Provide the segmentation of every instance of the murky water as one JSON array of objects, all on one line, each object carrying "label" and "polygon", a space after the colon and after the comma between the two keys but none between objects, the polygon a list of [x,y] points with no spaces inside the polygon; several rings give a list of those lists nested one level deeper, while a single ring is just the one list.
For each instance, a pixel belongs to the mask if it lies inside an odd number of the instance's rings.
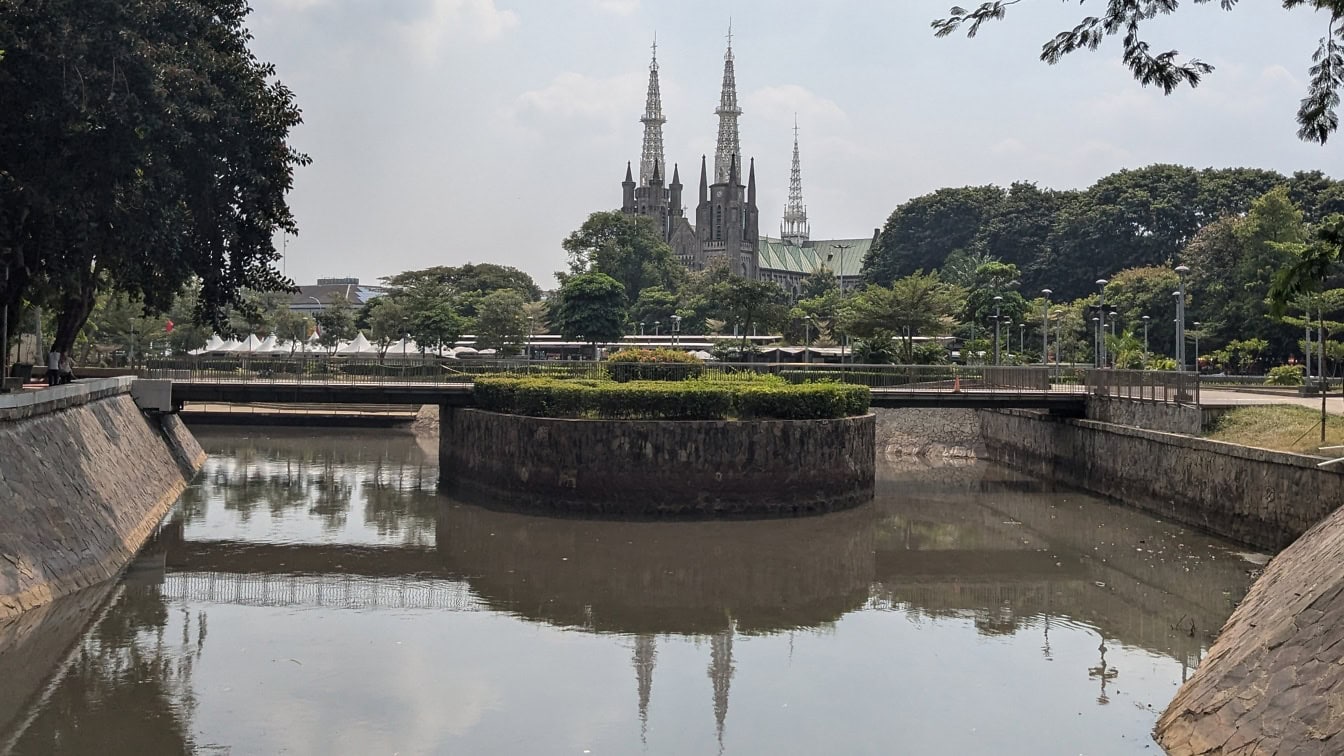
[{"label": "murky water", "polygon": [[715,523],[629,523],[540,518],[494,511],[437,496],[434,449],[408,435],[386,432],[204,431],[198,434],[212,458],[163,531],[119,585],[68,599],[0,630],[0,753],[228,754],[1126,754],[1159,752],[1148,732],[1248,585],[1260,560],[1214,539],[986,464],[917,468],[882,465],[874,504],[809,520]]}]

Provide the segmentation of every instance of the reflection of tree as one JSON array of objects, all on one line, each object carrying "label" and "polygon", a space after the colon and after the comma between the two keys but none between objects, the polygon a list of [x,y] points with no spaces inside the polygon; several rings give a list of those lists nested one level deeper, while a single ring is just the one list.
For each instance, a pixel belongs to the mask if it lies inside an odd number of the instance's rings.
[{"label": "reflection of tree", "polygon": [[186,754],[196,750],[190,734],[196,704],[191,679],[205,637],[204,615],[194,618],[183,609],[181,644],[175,647],[166,634],[171,623],[167,609],[157,588],[129,587],[117,597],[95,630],[87,635],[73,653],[72,660],[14,743],[13,754],[100,753],[109,749],[108,733],[116,733],[116,748],[127,753],[162,754]]},{"label": "reflection of tree", "polygon": [[379,479],[371,477],[364,482],[362,489],[364,496],[364,523],[374,527],[381,538],[397,537],[400,542],[407,544],[425,545],[432,543],[440,501],[432,492],[403,489]]}]

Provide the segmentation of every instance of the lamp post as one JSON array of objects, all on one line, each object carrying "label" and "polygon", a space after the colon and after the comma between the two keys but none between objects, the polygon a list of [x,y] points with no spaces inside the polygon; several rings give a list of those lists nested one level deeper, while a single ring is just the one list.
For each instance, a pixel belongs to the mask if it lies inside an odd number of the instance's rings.
[{"label": "lamp post", "polygon": [[1019,357],[1025,353],[1025,333],[1026,323],[1019,323]]},{"label": "lamp post", "polygon": [[1183,264],[1176,266],[1175,271],[1180,279],[1178,293],[1177,314],[1178,324],[1177,322],[1179,351],[1178,363],[1181,371],[1185,371],[1185,320],[1186,286],[1185,277],[1190,271],[1189,267]]},{"label": "lamp post", "polygon": [[813,319],[812,315],[807,315],[803,317],[805,328],[805,338],[804,363],[810,363],[810,329]]},{"label": "lamp post", "polygon": [[1106,346],[1104,336],[1106,324],[1105,318],[1106,314],[1105,305],[1105,286],[1110,282],[1106,279],[1103,278],[1095,280],[1100,292],[1098,315],[1100,319],[1099,324],[1098,342],[1099,346],[1098,353],[1098,368],[1105,368],[1107,363]]},{"label": "lamp post", "polygon": [[[1046,288],[1041,291],[1044,300],[1043,304],[1042,327],[1042,346],[1041,363],[1043,366],[1048,364],[1048,343],[1050,297],[1053,293],[1051,289]],[[1058,351],[1058,338],[1055,345]]]},{"label": "lamp post", "polygon": [[1118,312],[1113,310],[1108,313],[1110,320],[1110,334],[1113,338],[1115,335],[1115,329],[1116,323],[1118,319]]},{"label": "lamp post", "polygon": [[528,326],[528,334],[526,351],[528,360],[533,359],[534,320],[534,316],[527,316]]},{"label": "lamp post", "polygon": [[1175,300],[1175,307],[1177,315],[1173,321],[1175,329],[1175,340],[1174,357],[1176,361],[1178,371],[1184,371],[1184,336],[1182,319],[1181,314],[1181,291],[1172,291],[1172,295]]},{"label": "lamp post", "polygon": [[1063,310],[1055,310],[1055,317],[1056,344],[1055,355],[1055,364],[1058,369],[1061,363],[1061,347],[1062,343],[1061,336],[1061,330],[1063,314]]},{"label": "lamp post", "polygon": [[1149,332],[1150,316],[1144,315],[1142,317],[1144,329],[1144,346],[1145,362],[1148,358],[1149,352]]},{"label": "lamp post", "polygon": [[992,298],[995,303],[995,313],[994,317],[995,323],[994,354],[994,363],[997,367],[1000,363],[1000,328],[1001,320],[1000,309],[1002,300],[1001,296],[996,295]]},{"label": "lamp post", "polygon": [[679,325],[682,319],[679,315],[671,314],[672,330],[672,340],[673,348],[676,348],[678,341],[679,329]]},{"label": "lamp post", "polygon": [[1193,357],[1193,364],[1195,372],[1198,374],[1199,370],[1199,342],[1201,323],[1202,322],[1196,321],[1193,324],[1195,328],[1193,334],[1195,351]]},{"label": "lamp post", "polygon": [[1092,317],[1094,333],[1094,363],[1099,367],[1101,363],[1101,346],[1100,329],[1101,331],[1100,319],[1097,315]]},{"label": "lamp post", "polygon": [[838,272],[839,286],[841,295],[845,294],[845,285],[844,272],[845,264],[844,260],[845,256],[845,251],[853,245],[841,244],[836,244],[834,247],[840,251],[840,269]]}]

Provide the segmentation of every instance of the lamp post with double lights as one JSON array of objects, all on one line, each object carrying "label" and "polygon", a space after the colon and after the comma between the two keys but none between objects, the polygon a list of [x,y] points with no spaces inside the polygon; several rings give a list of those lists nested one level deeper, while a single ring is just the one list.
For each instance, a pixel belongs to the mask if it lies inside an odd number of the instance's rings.
[{"label": "lamp post with double lights", "polygon": [[1107,364],[1106,346],[1104,337],[1106,324],[1105,317],[1105,286],[1110,282],[1106,279],[1102,278],[1096,280],[1100,293],[1098,312],[1099,321],[1098,342],[1098,368],[1105,368]]},{"label": "lamp post with double lights", "polygon": [[995,323],[994,354],[994,363],[997,367],[1000,363],[1000,356],[1001,316],[1000,312],[1002,297],[997,295],[992,298],[995,303],[995,313],[994,317]]},{"label": "lamp post with double lights", "polygon": [[1179,370],[1183,372],[1186,368],[1185,353],[1185,316],[1186,294],[1186,275],[1192,270],[1187,266],[1183,264],[1176,266],[1175,270],[1180,280],[1179,288],[1177,292],[1177,339],[1179,355],[1178,360]]},{"label": "lamp post with double lights", "polygon": [[[1050,297],[1053,293],[1051,289],[1046,288],[1041,291],[1043,297],[1042,324],[1042,346],[1041,363],[1043,366],[1048,364],[1048,345],[1049,325]],[[1056,344],[1056,350],[1058,350],[1058,338]]]}]

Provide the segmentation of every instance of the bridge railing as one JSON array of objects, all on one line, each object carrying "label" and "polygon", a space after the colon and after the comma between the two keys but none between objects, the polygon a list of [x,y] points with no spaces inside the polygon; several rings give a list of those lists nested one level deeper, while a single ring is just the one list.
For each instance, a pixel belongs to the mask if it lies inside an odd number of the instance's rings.
[{"label": "bridge railing", "polygon": [[1200,382],[1197,374],[1192,372],[1123,370],[1104,369],[1087,371],[1086,383],[1089,394],[1130,400],[1160,403],[1198,405],[1200,401]]},{"label": "bridge railing", "polygon": [[[907,390],[925,392],[981,392],[1002,395],[1081,393],[1164,403],[1198,403],[1199,387],[1195,374],[1170,371],[1097,370],[1065,366],[975,366],[750,362],[736,363],[708,362],[704,367],[705,372],[725,374],[742,373],[772,374],[794,383],[828,380],[868,386],[876,390]],[[587,361],[465,359],[448,361],[429,356],[390,354],[381,359],[370,355],[350,356],[301,353],[290,355],[240,355],[160,358],[147,360],[141,372],[142,377],[175,379],[181,381],[346,384],[470,384],[481,374],[543,375],[561,377],[599,377],[608,369],[606,363]]]}]

